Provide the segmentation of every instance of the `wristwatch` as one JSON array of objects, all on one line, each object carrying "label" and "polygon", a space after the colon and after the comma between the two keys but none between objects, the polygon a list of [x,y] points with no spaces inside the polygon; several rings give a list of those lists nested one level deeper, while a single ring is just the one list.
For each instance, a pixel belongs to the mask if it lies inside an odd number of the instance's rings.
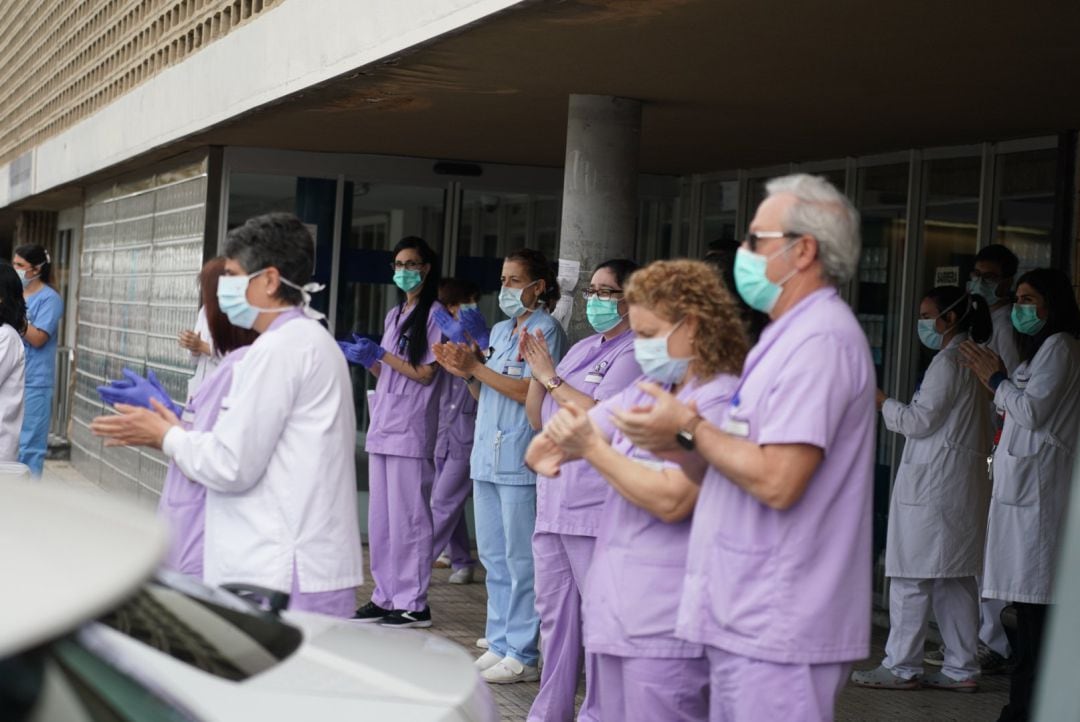
[{"label": "wristwatch", "polygon": [[684,427],[680,428],[675,435],[675,439],[678,444],[685,449],[691,451],[695,449],[695,440],[694,433],[699,423],[704,419],[699,415],[695,415]]},{"label": "wristwatch", "polygon": [[557,375],[554,375],[548,380],[544,383],[545,388],[550,392],[554,390],[563,384],[563,380]]}]

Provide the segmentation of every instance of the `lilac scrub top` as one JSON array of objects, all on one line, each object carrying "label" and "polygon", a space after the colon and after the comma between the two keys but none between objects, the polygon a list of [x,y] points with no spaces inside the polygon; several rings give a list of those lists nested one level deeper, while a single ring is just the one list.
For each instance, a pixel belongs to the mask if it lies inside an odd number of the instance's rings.
[{"label": "lilac scrub top", "polygon": [[[599,509],[606,499],[609,487],[601,475],[584,460],[564,464],[558,477],[537,476],[537,531],[574,535],[596,536],[599,526]],[[588,337],[573,346],[556,368],[556,373],[566,384],[600,402],[622,392],[642,373],[633,353],[633,331],[628,330],[606,341],[601,333]],[[559,404],[549,393],[543,400],[541,415],[544,425],[559,409]]]},{"label": "lilac scrub top", "polygon": [[[630,502],[610,486],[600,516],[599,532],[582,599],[585,646],[588,651],[626,657],[677,658],[700,657],[703,653],[702,645],[676,638],[675,622],[681,596],[692,516],[678,523],[664,522]],[[653,404],[653,399],[634,385],[590,410],[590,415],[615,450],[652,468],[678,468],[677,464],[661,460],[648,452],[637,448],[613,426],[611,417],[614,410]],[[689,384],[676,395],[684,403],[695,401],[701,415],[712,423],[719,423],[739,380],[732,375],[716,375],[703,384]]]},{"label": "lilac scrub top", "polygon": [[869,656],[871,593],[871,515],[876,379],[866,338],[849,307],[833,288],[817,290],[767,327],[746,360],[739,390],[719,428],[759,444],[809,444],[823,449],[824,458],[809,480],[802,498],[786,511],[766,506],[712,468],[708,470],[696,508],[677,630],[680,637],[749,658],[776,663],[825,664],[859,660]]},{"label": "lilac scrub top", "polygon": [[470,457],[473,441],[477,409],[477,402],[472,395],[465,380],[448,373],[441,373],[438,407],[439,409],[437,434],[434,456],[438,459],[448,458],[458,460],[466,460]]},{"label": "lilac scrub top", "polygon": [[[370,396],[370,419],[365,446],[366,452],[414,458],[433,458],[438,427],[440,378],[441,370],[436,368],[436,377],[428,386],[412,380],[383,363],[381,367],[375,390]],[[384,323],[383,348],[403,359],[407,357],[408,335],[403,333],[405,323],[415,308],[404,312],[401,303],[389,310]],[[427,350],[420,361],[420,365],[436,363],[432,346],[442,340],[442,333],[434,318],[434,311],[443,307],[435,301],[430,310],[426,328],[427,338]]]},{"label": "lilac scrub top", "polygon": [[[206,487],[187,478],[174,462],[169,462],[157,514],[170,528],[171,538],[164,563],[167,568],[202,578],[203,572],[203,547]],[[211,431],[216,423],[222,404],[231,387],[233,366],[244,357],[249,348],[245,346],[235,350],[225,356],[189,399],[181,417],[181,425],[185,430]]]}]

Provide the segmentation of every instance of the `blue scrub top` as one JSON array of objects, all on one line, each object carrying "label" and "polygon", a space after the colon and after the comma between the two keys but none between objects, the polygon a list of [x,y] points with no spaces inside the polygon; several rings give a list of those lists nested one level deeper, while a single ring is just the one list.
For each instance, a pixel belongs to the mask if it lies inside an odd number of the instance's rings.
[{"label": "blue scrub top", "polygon": [[41,348],[35,348],[24,339],[25,357],[25,387],[50,387],[54,384],[58,327],[63,314],[63,302],[61,296],[50,286],[45,285],[26,299],[28,322],[49,335],[49,340]]},{"label": "blue scrub top", "polygon": [[[524,465],[525,452],[535,433],[529,425],[524,405],[512,400],[484,384],[481,389],[477,412],[473,450],[470,458],[471,476],[475,480],[511,485],[536,485],[536,475]],[[499,373],[519,379],[531,378],[531,369],[518,355],[518,334],[513,334],[514,320],[508,319],[495,324],[491,331],[490,338],[492,353],[485,366]],[[529,332],[542,330],[552,358],[557,365],[567,347],[567,337],[561,325],[545,310],[536,310],[523,322],[522,327]]]}]

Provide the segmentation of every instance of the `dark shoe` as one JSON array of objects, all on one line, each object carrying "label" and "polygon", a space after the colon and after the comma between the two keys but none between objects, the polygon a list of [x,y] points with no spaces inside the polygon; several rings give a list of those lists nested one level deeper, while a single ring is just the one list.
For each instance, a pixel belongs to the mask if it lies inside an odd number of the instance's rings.
[{"label": "dark shoe", "polygon": [[925,653],[923,661],[926,665],[941,667],[944,663],[944,647],[941,646],[936,649]]},{"label": "dark shoe", "polygon": [[987,675],[1003,674],[1011,671],[1011,661],[980,642],[977,651],[976,660],[980,667],[982,674]]},{"label": "dark shoe", "polygon": [[406,610],[394,610],[380,620],[379,625],[384,627],[403,628],[427,628],[432,626],[430,608],[425,607],[425,609],[417,612]]},{"label": "dark shoe", "polygon": [[370,600],[368,603],[356,610],[355,614],[351,619],[352,622],[366,623],[378,622],[392,613],[392,610],[380,607]]}]

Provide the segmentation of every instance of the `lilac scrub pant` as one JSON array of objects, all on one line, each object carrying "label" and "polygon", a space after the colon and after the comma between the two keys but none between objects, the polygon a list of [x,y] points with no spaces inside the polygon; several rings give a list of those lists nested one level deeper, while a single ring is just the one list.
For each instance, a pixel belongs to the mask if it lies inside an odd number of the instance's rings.
[{"label": "lilac scrub pant", "polygon": [[313,612],[341,618],[350,618],[353,614],[357,602],[356,595],[356,588],[352,587],[324,592],[316,592],[304,593],[299,590],[299,581],[295,561],[293,567],[292,585],[288,609],[295,611]]},{"label": "lilac scrub pant", "polygon": [[706,647],[709,670],[709,721],[714,722],[788,722],[792,720],[803,722],[831,722],[834,718],[835,700],[848,678],[850,667],[849,663],[817,664],[779,664],[736,655],[713,647]]},{"label": "lilac scrub pant", "polygon": [[544,661],[539,690],[527,717],[530,722],[571,720],[574,716],[575,699],[583,657],[586,671],[586,688],[585,697],[578,720],[582,722],[600,719],[595,703],[596,657],[583,651],[581,597],[596,541],[595,537],[536,531],[532,540],[535,574],[536,609],[540,616],[540,646]]},{"label": "lilac scrub pant", "polygon": [[396,610],[421,611],[427,607],[427,593],[431,575],[432,525],[430,499],[434,476],[434,460],[370,453],[369,458],[369,512],[368,531],[371,574],[375,584],[371,600],[380,607]]},{"label": "lilac scrub pant", "polygon": [[652,722],[660,720],[667,722],[699,722],[709,718],[709,665],[705,657],[673,658],[623,657],[606,654],[596,654],[596,714],[600,720],[619,720],[623,722]]},{"label": "lilac scrub pant", "polygon": [[434,460],[435,478],[431,495],[431,508],[433,531],[433,558],[437,556],[449,545],[452,568],[459,569],[474,565],[465,515],[465,507],[473,486],[470,476],[470,462],[468,458],[457,459],[446,456]]}]

